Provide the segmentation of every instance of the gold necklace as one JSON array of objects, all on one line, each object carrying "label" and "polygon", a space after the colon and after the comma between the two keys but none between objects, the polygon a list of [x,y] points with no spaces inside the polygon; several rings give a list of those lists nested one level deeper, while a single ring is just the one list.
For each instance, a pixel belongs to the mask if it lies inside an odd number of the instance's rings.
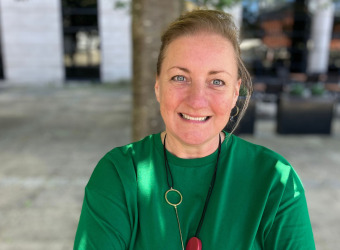
[{"label": "gold necklace", "polygon": [[[182,248],[184,250],[184,245],[178,213],[177,206],[182,203],[183,197],[181,193],[177,190],[173,188],[173,179],[172,175],[167,158],[166,149],[166,133],[164,137],[163,147],[164,151],[165,169],[166,168],[167,181],[169,188],[165,194],[165,199],[168,204],[174,207],[178,224],[180,237]],[[221,147],[221,136],[219,133],[219,139],[218,154],[214,172],[209,189],[205,202],[204,207],[202,214],[195,236],[190,238],[186,247],[186,250],[202,250],[202,245],[201,241],[198,237],[206,212],[207,208],[210,198],[215,182],[218,164],[220,155]],[[168,196],[171,192],[178,194],[180,198],[177,203],[173,203],[169,201]],[[169,175],[170,177],[170,183],[169,180]]]}]

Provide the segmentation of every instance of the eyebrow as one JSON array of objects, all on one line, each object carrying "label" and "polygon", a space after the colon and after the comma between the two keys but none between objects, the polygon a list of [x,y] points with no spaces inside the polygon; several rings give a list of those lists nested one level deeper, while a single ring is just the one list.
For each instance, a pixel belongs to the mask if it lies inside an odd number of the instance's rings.
[{"label": "eyebrow", "polygon": [[225,73],[229,75],[231,75],[229,72],[222,70],[218,71],[211,71],[210,70],[209,75],[219,74],[220,73]]},{"label": "eyebrow", "polygon": [[[231,76],[232,75],[228,72],[223,70],[212,70],[214,71],[211,71],[210,70],[209,75],[213,75],[221,73],[225,73]],[[186,68],[177,66],[174,66],[168,69],[169,72],[172,69],[178,69],[187,73],[191,73],[189,72],[191,71]]]},{"label": "eyebrow", "polygon": [[187,73],[189,73],[191,72],[187,69],[182,67],[176,66],[172,67],[167,70],[170,71],[172,69],[178,69],[183,71]]}]

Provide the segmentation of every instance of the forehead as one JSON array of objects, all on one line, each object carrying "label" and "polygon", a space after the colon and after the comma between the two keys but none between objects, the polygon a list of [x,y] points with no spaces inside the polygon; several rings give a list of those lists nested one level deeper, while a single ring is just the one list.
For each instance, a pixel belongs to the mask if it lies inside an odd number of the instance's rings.
[{"label": "forehead", "polygon": [[207,32],[181,36],[173,40],[168,46],[165,52],[163,64],[164,68],[174,66],[170,65],[175,63],[187,64],[192,67],[196,66],[203,67],[209,66],[214,67],[225,67],[232,68],[232,70],[237,69],[237,65],[236,54],[235,50],[231,42],[226,38],[218,34],[212,33],[208,33]]}]

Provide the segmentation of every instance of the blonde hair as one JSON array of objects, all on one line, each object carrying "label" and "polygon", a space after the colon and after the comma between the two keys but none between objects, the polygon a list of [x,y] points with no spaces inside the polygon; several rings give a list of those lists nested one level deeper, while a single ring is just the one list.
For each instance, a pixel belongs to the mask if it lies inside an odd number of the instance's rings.
[{"label": "blonde hair", "polygon": [[241,58],[241,54],[239,36],[239,31],[235,24],[231,15],[222,11],[214,10],[203,10],[199,9],[186,13],[182,15],[168,26],[168,27],[161,37],[161,45],[157,63],[157,75],[159,75],[161,71],[161,67],[165,56],[166,51],[170,43],[181,36],[193,35],[202,32],[208,32],[220,35],[230,41],[235,51],[238,69],[238,76],[241,81],[241,92],[245,92],[246,97],[242,107],[239,113],[238,118],[233,127],[231,133],[235,130],[244,114],[249,102],[253,90],[251,78]]}]

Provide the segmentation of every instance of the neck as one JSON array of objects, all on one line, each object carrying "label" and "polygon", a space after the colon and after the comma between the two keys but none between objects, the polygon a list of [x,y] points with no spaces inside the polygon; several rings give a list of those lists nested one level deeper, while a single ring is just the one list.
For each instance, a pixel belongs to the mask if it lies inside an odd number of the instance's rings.
[{"label": "neck", "polygon": [[[201,158],[209,155],[216,151],[218,147],[219,143],[219,135],[221,136],[221,141],[223,142],[225,138],[225,134],[223,132],[219,132],[221,133],[216,135],[216,136],[207,142],[202,145],[203,144],[197,145],[192,145],[183,143],[179,141],[175,138],[169,134],[167,134],[166,141],[166,149],[172,154],[180,158],[188,159],[197,158]],[[166,131],[161,133],[161,138],[162,142],[164,141],[164,137],[166,133]]]}]

